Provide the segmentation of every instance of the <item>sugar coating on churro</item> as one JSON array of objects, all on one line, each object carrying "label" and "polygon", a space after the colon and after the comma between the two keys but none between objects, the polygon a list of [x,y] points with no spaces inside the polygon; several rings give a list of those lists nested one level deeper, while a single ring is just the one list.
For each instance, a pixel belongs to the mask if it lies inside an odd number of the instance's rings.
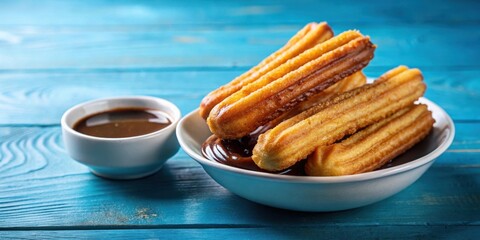
[{"label": "sugar coating on churro", "polygon": [[260,136],[253,150],[253,160],[260,168],[271,171],[276,171],[287,168],[300,160],[305,158],[318,147],[332,144],[346,136],[354,133],[360,129],[376,122],[410,105],[423,95],[426,87],[421,72],[417,69],[404,69],[393,74],[388,73],[372,84],[368,84],[339,95],[331,100],[313,107],[281,123]]},{"label": "sugar coating on churro", "polygon": [[209,93],[201,102],[199,110],[200,115],[206,120],[212,108],[226,98],[239,90],[244,86],[259,79],[260,77],[308,49],[331,38],[333,36],[333,32],[326,22],[320,23],[309,23],[289,40],[286,45],[266,58],[256,66],[233,80],[227,84]]},{"label": "sugar coating on churro", "polygon": [[294,107],[311,96],[325,89],[346,77],[360,70],[367,65],[372,58],[375,47],[368,38],[355,31],[347,31],[339,35],[313,47],[262,76],[257,80],[249,84],[225,99],[213,108],[207,120],[210,130],[219,137],[226,139],[233,139],[242,137]]},{"label": "sugar coating on churro", "polygon": [[432,114],[428,109],[426,105],[421,104],[408,107],[399,111],[393,115],[370,126],[363,130],[354,134],[338,143],[325,146],[319,147],[309,156],[305,167],[305,171],[308,175],[317,176],[334,176],[354,174],[366,172],[374,170],[380,167],[407,150],[427,136],[432,128],[434,121]]},{"label": "sugar coating on churro", "polygon": [[306,100],[300,103],[289,111],[285,112],[278,117],[268,123],[267,125],[272,127],[277,125],[281,122],[298,114],[324,101],[328,100],[337,94],[345,92],[364,85],[366,84],[366,77],[363,72],[359,71],[343,79],[335,84],[320,92],[316,94],[311,96]]}]

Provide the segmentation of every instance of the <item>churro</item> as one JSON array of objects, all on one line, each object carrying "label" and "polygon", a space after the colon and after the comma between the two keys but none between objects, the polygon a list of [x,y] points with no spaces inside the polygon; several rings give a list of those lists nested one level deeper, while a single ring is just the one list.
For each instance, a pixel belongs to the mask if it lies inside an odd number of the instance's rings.
[{"label": "churro", "polygon": [[286,45],[266,58],[256,66],[233,80],[229,83],[213,91],[203,98],[200,105],[199,112],[201,116],[206,120],[212,108],[226,98],[240,89],[244,86],[256,80],[268,72],[284,63],[308,49],[313,47],[316,45],[329,39],[333,36],[333,32],[326,22],[320,23],[309,23],[289,40]]},{"label": "churro", "polygon": [[[337,94],[345,92],[361,86],[366,84],[366,76],[360,71],[345,78],[324,90],[310,97],[306,100],[300,103],[289,111],[285,112],[278,117],[266,124],[266,126],[270,128],[276,126],[281,122],[298,114],[324,101],[328,100]],[[263,129],[266,131],[267,129]]]},{"label": "churro", "polygon": [[393,115],[358,132],[340,142],[325,146],[319,147],[309,156],[305,167],[305,171],[308,175],[321,176],[334,176],[354,174],[366,172],[374,170],[380,167],[407,150],[428,135],[433,126],[434,120],[426,105],[420,104],[403,109]]},{"label": "churro", "polygon": [[262,76],[257,80],[245,86],[241,90],[236,92],[219,103],[212,109],[207,120],[210,130],[222,139],[236,139],[242,137],[279,116],[283,113],[290,110],[303,101],[345,78],[365,67],[373,57],[375,46],[371,43],[369,38],[362,35],[357,31],[347,31],[311,48]]},{"label": "churro", "polygon": [[417,69],[408,69],[404,67],[399,67],[385,74],[377,81],[338,95],[330,100],[315,106],[279,124],[265,133],[260,135],[253,151],[252,159],[260,168],[271,171],[278,171],[290,167],[300,160],[304,159],[318,147],[329,145],[365,127],[383,119],[410,105],[423,95],[426,87],[421,72]]}]

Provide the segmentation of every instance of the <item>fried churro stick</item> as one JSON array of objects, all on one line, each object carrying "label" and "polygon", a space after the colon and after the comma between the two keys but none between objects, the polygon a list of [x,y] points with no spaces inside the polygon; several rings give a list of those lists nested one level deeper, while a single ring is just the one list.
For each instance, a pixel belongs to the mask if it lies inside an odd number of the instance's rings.
[{"label": "fried churro stick", "polygon": [[251,83],[218,104],[213,108],[207,120],[210,130],[219,137],[225,139],[236,139],[246,135],[261,126],[276,118],[284,112],[290,110],[310,96],[319,92],[365,67],[373,57],[375,46],[371,43],[369,38],[362,35],[356,31],[347,31],[308,50],[269,72],[256,81]]},{"label": "fried churro stick", "polygon": [[366,84],[366,76],[360,71],[355,73],[350,76],[343,79],[335,84],[324,90],[310,97],[306,100],[298,104],[296,107],[289,111],[282,114],[274,120],[270,121],[267,125],[273,127],[277,125],[281,122],[298,114],[318,104],[331,98],[337,94],[345,92],[361,86]]},{"label": "fried churro stick", "polygon": [[322,91],[317,94],[310,97],[305,101],[300,103],[296,108],[300,108],[300,112],[305,110],[323,101],[327,100],[337,94],[345,92],[364,85],[366,82],[366,76],[360,71],[344,79],[331,86],[323,91]]},{"label": "fried churro stick", "polygon": [[260,168],[271,171],[277,171],[290,167],[300,160],[305,158],[318,147],[332,144],[340,139],[382,119],[410,105],[416,100],[423,95],[426,87],[421,72],[417,69],[408,69],[401,67],[387,73],[373,84],[368,84],[339,95],[328,101],[313,107],[281,123],[260,136],[253,150],[253,160]]},{"label": "fried churro stick", "polygon": [[309,23],[288,41],[287,44],[277,51],[266,58],[256,66],[233,80],[229,83],[209,93],[201,102],[199,110],[200,115],[206,120],[212,108],[217,104],[246,85],[256,80],[268,72],[308,49],[313,47],[316,45],[329,39],[333,36],[333,32],[326,22],[320,23]]},{"label": "fried churro stick", "polygon": [[382,166],[394,158],[401,154],[426,137],[432,128],[434,120],[426,105],[420,104],[403,109],[393,115],[354,134],[341,142],[330,145],[317,148],[309,157],[305,166],[305,170],[308,175],[319,176],[334,176],[354,174],[366,172],[374,170]]}]

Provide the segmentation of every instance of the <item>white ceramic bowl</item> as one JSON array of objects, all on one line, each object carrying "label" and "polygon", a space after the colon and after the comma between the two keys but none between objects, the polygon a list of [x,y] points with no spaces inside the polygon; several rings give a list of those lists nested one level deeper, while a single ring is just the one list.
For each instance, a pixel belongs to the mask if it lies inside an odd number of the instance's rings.
[{"label": "white ceramic bowl", "polygon": [[[177,152],[179,148],[175,133],[176,126],[181,117],[179,109],[173,104],[163,99],[143,96],[133,96],[129,97],[121,97],[101,99],[88,102],[77,105],[71,108],[65,112],[61,119],[62,133],[66,149],[70,156],[75,160],[89,167],[94,174],[104,177],[115,179],[131,179],[143,177],[154,173],[160,169],[167,160]],[[119,108],[146,108],[159,110],[165,112],[169,117],[172,123],[168,126],[160,130],[148,134],[131,137],[121,138],[106,138],[90,136],[73,130],[73,125],[82,118],[98,113]]]},{"label": "white ceramic bowl", "polygon": [[436,122],[432,131],[427,138],[395,160],[399,165],[366,173],[345,176],[325,177],[301,176],[291,176],[251,171],[230,166],[207,159],[201,155],[201,145],[211,134],[204,120],[199,116],[198,111],[191,112],[181,120],[177,128],[177,137],[181,146],[187,154],[197,161],[216,182],[235,194],[252,201],[269,206],[292,210],[305,211],[332,211],[349,209],[367,205],[384,199],[397,193],[416,181],[451,144],[454,137],[454,123],[444,110],[429,100],[423,98],[418,101],[427,104]]}]

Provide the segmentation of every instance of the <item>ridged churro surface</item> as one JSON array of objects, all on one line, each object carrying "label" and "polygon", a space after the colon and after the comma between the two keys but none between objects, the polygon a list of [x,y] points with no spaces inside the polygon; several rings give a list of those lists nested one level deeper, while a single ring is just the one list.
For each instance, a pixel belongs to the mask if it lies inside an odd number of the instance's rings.
[{"label": "ridged churro surface", "polygon": [[331,38],[333,36],[333,32],[326,22],[320,23],[309,23],[289,40],[286,45],[266,58],[256,66],[233,80],[229,83],[209,93],[201,102],[199,110],[200,115],[206,120],[212,108],[226,98],[240,89],[244,86],[260,78],[260,77],[308,49]]},{"label": "ridged churro surface", "polygon": [[269,127],[273,127],[277,125],[281,122],[298,114],[318,104],[331,98],[337,94],[345,92],[364,85],[366,84],[366,77],[363,72],[359,71],[343,79],[335,84],[324,90],[316,94],[311,96],[306,100],[300,103],[292,109],[282,114],[278,117],[271,121],[265,126]]},{"label": "ridged churro surface", "polygon": [[281,123],[260,136],[253,150],[253,160],[260,168],[271,171],[277,171],[287,168],[312,153],[318,147],[332,144],[346,136],[354,133],[360,129],[381,120],[410,105],[423,95],[426,87],[421,72],[417,69],[410,69],[402,66],[388,72],[372,84],[368,84],[344,93],[309,109]]},{"label": "ridged churro surface", "polygon": [[371,171],[380,167],[407,150],[427,136],[433,126],[434,120],[426,105],[421,104],[412,106],[401,110],[393,115],[362,130],[354,134],[340,142],[331,145],[319,147],[309,156],[305,167],[305,171],[308,175],[317,176],[334,176],[356,174]]},{"label": "ridged churro surface", "polygon": [[245,86],[215,106],[210,113],[207,122],[211,131],[222,139],[236,139],[244,136],[279,116],[283,113],[292,109],[310,96],[314,95],[365,67],[373,57],[375,46],[371,43],[369,38],[362,35],[356,31],[347,31],[339,35],[313,47],[262,76],[257,80]]}]

